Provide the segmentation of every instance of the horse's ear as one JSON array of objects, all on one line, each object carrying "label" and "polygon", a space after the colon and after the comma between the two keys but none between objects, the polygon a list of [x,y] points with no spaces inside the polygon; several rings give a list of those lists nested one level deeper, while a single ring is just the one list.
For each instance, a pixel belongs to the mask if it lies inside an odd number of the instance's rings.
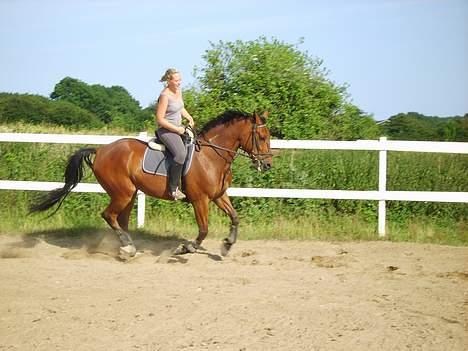
[{"label": "horse's ear", "polygon": [[255,111],[254,111],[251,118],[252,122],[252,123],[256,123],[256,122],[259,117],[258,113]]},{"label": "horse's ear", "polygon": [[255,110],[252,116],[253,120],[256,121],[258,119],[260,119],[264,121],[268,118],[269,114],[269,112],[267,111],[262,112],[260,116],[260,114],[258,114]]}]

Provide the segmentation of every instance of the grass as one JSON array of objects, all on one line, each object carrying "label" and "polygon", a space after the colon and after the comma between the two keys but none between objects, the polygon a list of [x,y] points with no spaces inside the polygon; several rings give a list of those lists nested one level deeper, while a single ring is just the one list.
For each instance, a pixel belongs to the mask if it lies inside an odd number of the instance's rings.
[{"label": "grass", "polygon": [[[468,246],[468,228],[466,220],[457,222],[430,218],[414,218],[401,223],[389,221],[387,225],[388,237],[380,238],[376,232],[377,224],[375,220],[369,221],[358,215],[328,214],[317,214],[290,218],[284,216],[268,220],[251,221],[247,218],[241,218],[239,229],[239,240],[312,240],[335,241],[353,241],[386,240],[398,242],[414,242],[464,246]],[[109,229],[107,225],[96,211],[83,208],[80,216],[70,217],[68,209],[58,211],[54,216],[47,218],[46,214],[27,216],[26,209],[16,208],[0,209],[0,233],[5,234],[25,235],[37,233],[58,232],[65,232],[71,235]],[[184,215],[172,214],[168,211],[157,214],[148,212],[143,229],[136,229],[136,210],[132,215],[130,225],[130,232],[134,234],[149,236],[153,238],[194,239],[198,233],[198,228],[189,205],[183,204]],[[217,209],[210,213],[208,238],[220,240],[228,235],[230,224],[228,218],[222,214]]]},{"label": "grass", "polygon": [[[0,124],[0,133],[30,133],[53,134],[73,134],[78,132],[70,128],[53,124],[33,124],[21,122],[12,122],[8,123],[4,123]],[[113,128],[104,127],[97,129],[87,129],[80,127],[78,134],[101,135],[137,135],[138,133],[134,132],[130,132],[123,129],[113,127]]]},{"label": "grass", "polygon": [[465,220],[461,220],[457,222],[442,220],[435,220],[431,218],[417,218],[415,219],[406,221],[403,223],[397,223],[389,222],[388,229],[389,233],[388,240],[399,242],[399,241],[425,243],[439,244],[459,246],[468,246],[468,222]]},{"label": "grass", "polygon": [[[314,240],[381,240],[377,234],[377,203],[369,201],[337,200],[232,198],[233,203],[241,219],[239,239]],[[283,150],[275,157],[273,170],[259,174],[251,169],[250,160],[238,159],[233,165],[234,186],[241,187],[331,189],[364,190],[377,190],[377,153],[365,151]],[[468,245],[468,204],[461,204],[389,201],[387,207],[387,240],[456,245]],[[0,233],[28,233],[42,230],[71,231],[83,228],[108,228],[99,215],[108,203],[107,196],[100,194],[70,194],[58,213],[49,219],[45,219],[46,215],[27,216],[27,207],[36,192],[6,191],[0,189],[0,195],[3,205],[0,209]],[[388,190],[468,191],[466,176],[468,169],[468,155],[446,155],[415,153],[389,153]],[[0,179],[21,180],[62,181],[66,158],[79,146],[66,144],[60,145],[17,143],[0,143]],[[191,206],[183,203],[174,204],[148,198],[146,208],[146,225],[143,232],[149,235],[174,236],[190,239],[196,237],[198,231]],[[61,133],[71,134],[75,132],[63,127],[15,123],[0,125],[0,132]],[[209,237],[221,239],[227,235],[230,221],[214,207],[210,211],[210,230]],[[80,130],[79,134],[106,134],[129,135],[123,130],[101,128],[94,130]],[[86,169],[83,182],[96,182],[92,172]],[[135,233],[134,213],[131,225]]]}]

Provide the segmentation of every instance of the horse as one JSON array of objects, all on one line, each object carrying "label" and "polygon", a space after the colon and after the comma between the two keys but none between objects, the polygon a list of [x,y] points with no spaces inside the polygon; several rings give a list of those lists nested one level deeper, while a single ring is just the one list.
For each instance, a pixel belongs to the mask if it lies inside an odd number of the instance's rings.
[{"label": "horse", "polygon": [[[186,196],[185,200],[192,205],[198,227],[198,235],[195,240],[181,244],[173,253],[178,254],[195,253],[208,234],[208,224],[209,202],[213,202],[225,213],[229,216],[231,223],[229,234],[221,243],[221,255],[226,256],[236,241],[238,234],[239,218],[226,191],[232,182],[232,163],[237,156],[242,155],[250,158],[254,166],[260,171],[266,171],[272,167],[272,155],[270,147],[270,132],[266,124],[268,111],[260,115],[255,112],[251,114],[237,110],[228,110],[207,123],[195,138],[195,151],[190,169],[182,178],[181,183]],[[90,167],[96,179],[110,197],[110,202],[101,215],[122,242],[119,250],[121,259],[129,259],[135,256],[137,250],[128,231],[129,219],[138,190],[158,199],[173,200],[169,193],[167,177],[145,173],[142,169],[142,161],[148,142],[130,138],[123,138],[98,148],[81,148],[69,157],[64,174],[64,186],[53,190],[42,196],[30,206],[30,213],[44,211],[59,203],[54,213],[59,209],[64,199],[81,180],[84,173],[84,164]]]}]

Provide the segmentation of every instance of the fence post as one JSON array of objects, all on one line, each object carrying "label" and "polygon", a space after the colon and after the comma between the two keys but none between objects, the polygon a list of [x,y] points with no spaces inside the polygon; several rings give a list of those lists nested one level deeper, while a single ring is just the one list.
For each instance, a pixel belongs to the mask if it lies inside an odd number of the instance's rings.
[{"label": "fence post", "polygon": [[379,141],[386,147],[379,151],[379,191],[381,198],[378,205],[378,233],[380,237],[384,237],[386,234],[386,203],[384,197],[386,191],[387,169],[387,160],[386,137],[380,137]]},{"label": "fence post", "polygon": [[[137,205],[137,227],[141,229],[144,225],[145,219],[145,195],[143,192],[139,191],[137,196],[138,200]],[[143,139],[147,138],[147,132],[140,132],[139,135],[139,139]]]}]

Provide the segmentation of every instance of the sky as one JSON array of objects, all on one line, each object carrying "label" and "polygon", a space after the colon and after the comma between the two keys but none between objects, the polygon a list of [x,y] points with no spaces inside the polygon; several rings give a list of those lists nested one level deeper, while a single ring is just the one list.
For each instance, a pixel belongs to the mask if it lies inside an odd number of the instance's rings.
[{"label": "sky", "polygon": [[243,0],[229,1],[201,0],[197,1],[93,0],[0,0],[0,92],[27,93],[49,96],[58,82],[68,76],[92,84],[123,86],[144,108],[153,102],[163,87],[159,81],[167,67],[177,67],[182,73],[184,87],[194,83],[193,69],[204,65],[203,55],[214,43],[239,40],[246,41],[255,40],[261,36],[277,39],[289,44],[297,44],[297,48],[311,57],[322,59],[330,80],[339,85],[346,84],[350,101],[376,120],[382,120],[398,113],[417,112],[430,116],[446,117],[468,113],[468,0]]}]

